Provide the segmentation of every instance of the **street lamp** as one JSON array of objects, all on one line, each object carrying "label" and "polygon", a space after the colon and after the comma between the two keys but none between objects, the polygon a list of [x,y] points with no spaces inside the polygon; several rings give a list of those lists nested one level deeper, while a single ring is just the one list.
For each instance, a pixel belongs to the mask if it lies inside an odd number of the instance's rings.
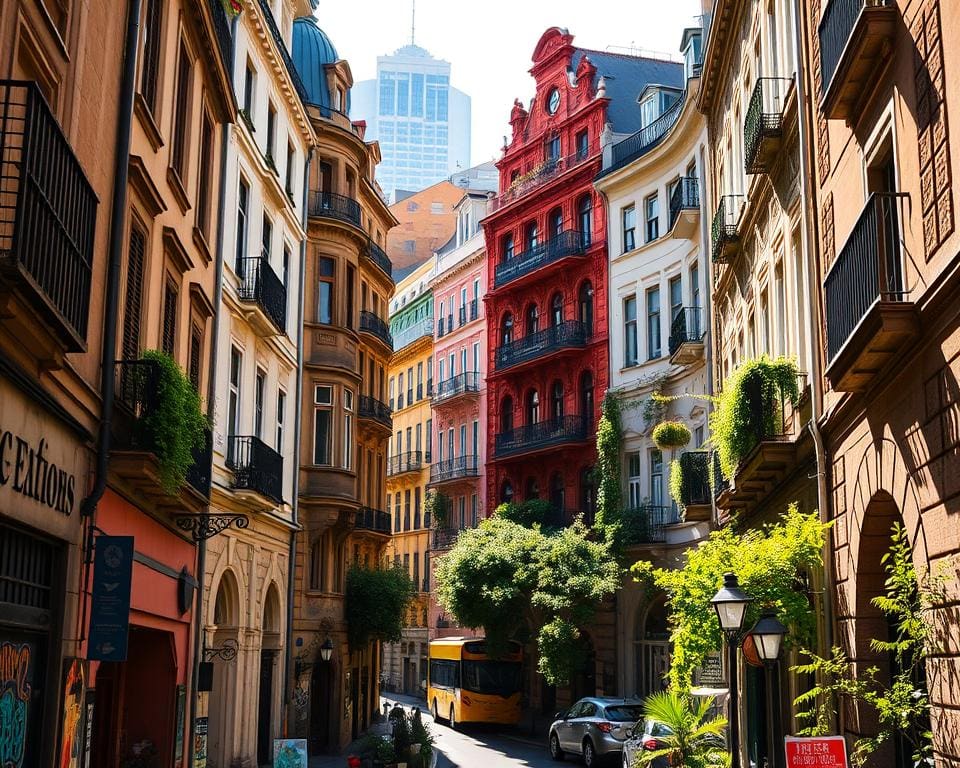
[{"label": "street lamp", "polygon": [[330,638],[328,636],[320,647],[320,655],[323,662],[328,662],[331,660],[333,649],[333,644]]},{"label": "street lamp", "polygon": [[730,699],[730,716],[729,720],[731,749],[732,755],[731,768],[739,768],[740,764],[737,650],[747,607],[754,600],[739,588],[738,580],[735,574],[727,572],[724,576],[724,584],[711,601],[717,613],[719,623],[727,641]]},{"label": "street lamp", "polygon": [[754,626],[751,632],[758,656],[764,665],[767,694],[767,763],[774,767],[780,764],[776,750],[776,740],[774,736],[774,712],[772,683],[773,679],[773,671],[779,657],[782,641],[787,632],[785,625],[778,620],[773,610],[766,609]]}]

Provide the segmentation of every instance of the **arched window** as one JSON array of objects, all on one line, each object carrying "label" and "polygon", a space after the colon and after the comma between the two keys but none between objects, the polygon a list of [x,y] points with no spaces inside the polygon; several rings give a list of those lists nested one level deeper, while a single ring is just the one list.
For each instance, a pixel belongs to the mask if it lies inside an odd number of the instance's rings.
[{"label": "arched window", "polygon": [[594,292],[590,281],[584,281],[581,285],[578,294],[578,308],[579,320],[584,324],[587,335],[592,337],[593,323],[593,304]]},{"label": "arched window", "polygon": [[512,502],[514,494],[512,483],[509,479],[505,479],[501,487],[500,499],[501,503],[508,503]]},{"label": "arched window", "polygon": [[536,477],[531,476],[527,478],[526,482],[524,499],[527,500],[539,499],[539,483]]},{"label": "arched window", "polygon": [[588,433],[592,430],[594,414],[594,387],[592,373],[589,371],[584,371],[580,380],[580,394],[581,414],[585,422]]},{"label": "arched window", "polygon": [[539,314],[537,306],[534,304],[530,304],[527,309],[525,316],[525,335],[529,336],[535,333],[539,330]]},{"label": "arched window", "polygon": [[562,513],[566,509],[565,500],[565,485],[563,476],[560,472],[555,472],[551,475],[550,482],[549,501],[555,510]]},{"label": "arched window", "polygon": [[558,326],[563,320],[563,301],[561,293],[555,293],[551,300],[551,326]]},{"label": "arched window", "polygon": [[512,233],[508,233],[503,236],[501,243],[501,261],[507,261],[513,258],[514,254],[514,238]]},{"label": "arched window", "polygon": [[504,316],[501,325],[501,344],[506,345],[513,341],[513,327],[514,325],[512,313],[508,312]]},{"label": "arched window", "polygon": [[539,233],[537,221],[532,221],[527,224],[525,228],[525,250],[533,250],[537,245],[539,241]]},{"label": "arched window", "polygon": [[560,235],[563,230],[563,218],[562,209],[558,207],[550,212],[547,219],[547,232],[549,238],[554,238]]},{"label": "arched window", "polygon": [[670,658],[669,627],[665,602],[667,598],[663,595],[652,600],[646,610],[638,612],[634,640],[636,650],[635,661],[635,691],[643,697],[663,690],[666,684],[666,675],[669,669]]},{"label": "arched window", "polygon": [[513,431],[513,404],[512,397],[506,395],[501,402],[500,419],[500,431],[505,434]]},{"label": "arched window", "polygon": [[564,396],[563,383],[558,379],[553,382],[551,393],[551,415],[554,420],[559,421],[564,416]]},{"label": "arched window", "polygon": [[577,205],[577,209],[578,225],[584,247],[590,246],[592,239],[592,197],[588,194],[580,198]]},{"label": "arched window", "polygon": [[537,424],[540,420],[540,401],[537,389],[531,389],[527,395],[525,419],[527,425]]}]

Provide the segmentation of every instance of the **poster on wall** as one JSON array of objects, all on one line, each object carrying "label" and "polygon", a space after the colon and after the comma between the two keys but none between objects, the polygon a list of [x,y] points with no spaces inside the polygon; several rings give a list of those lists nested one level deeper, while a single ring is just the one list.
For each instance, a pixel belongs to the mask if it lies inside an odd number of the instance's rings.
[{"label": "poster on wall", "polygon": [[197,717],[195,722],[194,739],[194,747],[193,751],[194,757],[194,764],[193,768],[207,768],[207,749],[208,717]]},{"label": "poster on wall", "polygon": [[182,768],[183,764],[184,741],[185,735],[185,722],[186,686],[180,683],[176,688],[175,729],[174,764],[175,768]]},{"label": "poster on wall", "polygon": [[88,658],[92,660],[109,661],[126,661],[129,626],[129,614],[134,546],[134,537],[101,535],[96,538],[94,561],[94,570],[88,648]]},{"label": "poster on wall", "polygon": [[308,764],[307,743],[306,739],[275,739],[274,743],[273,756],[273,768],[307,768]]},{"label": "poster on wall", "polygon": [[41,657],[42,649],[24,634],[7,634],[0,642],[0,766],[7,768],[25,768],[37,760],[36,751],[39,747],[39,739],[41,711],[33,692],[43,690],[43,679],[44,663]]},{"label": "poster on wall", "polygon": [[84,719],[86,688],[85,660],[73,658],[67,666],[64,683],[64,697],[60,735],[59,768],[82,768],[82,761],[86,752]]},{"label": "poster on wall", "polygon": [[845,739],[841,736],[803,737],[785,736],[785,747],[787,768],[848,768]]}]

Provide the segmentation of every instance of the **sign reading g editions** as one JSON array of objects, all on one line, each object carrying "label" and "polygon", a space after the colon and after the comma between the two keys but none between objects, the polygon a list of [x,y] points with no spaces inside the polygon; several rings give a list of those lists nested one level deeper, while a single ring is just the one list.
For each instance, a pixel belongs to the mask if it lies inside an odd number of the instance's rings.
[{"label": "sign reading g editions", "polygon": [[786,760],[787,768],[847,768],[846,742],[842,736],[798,737],[785,736]]}]

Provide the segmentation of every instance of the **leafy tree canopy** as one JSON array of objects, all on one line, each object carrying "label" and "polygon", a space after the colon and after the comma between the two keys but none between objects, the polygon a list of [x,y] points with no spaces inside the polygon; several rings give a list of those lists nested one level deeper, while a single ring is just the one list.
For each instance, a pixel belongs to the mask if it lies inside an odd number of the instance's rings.
[{"label": "leafy tree canopy", "polygon": [[503,503],[496,508],[495,514],[505,519],[527,527],[548,524],[554,507],[549,501],[537,498],[518,502]]},{"label": "leafy tree canopy", "polygon": [[373,569],[355,566],[348,571],[345,598],[345,609],[348,628],[348,641],[351,648],[356,650],[364,647],[372,638],[388,642],[400,642],[404,616],[410,602],[416,594],[416,588],[405,569],[397,564],[384,569]]}]

